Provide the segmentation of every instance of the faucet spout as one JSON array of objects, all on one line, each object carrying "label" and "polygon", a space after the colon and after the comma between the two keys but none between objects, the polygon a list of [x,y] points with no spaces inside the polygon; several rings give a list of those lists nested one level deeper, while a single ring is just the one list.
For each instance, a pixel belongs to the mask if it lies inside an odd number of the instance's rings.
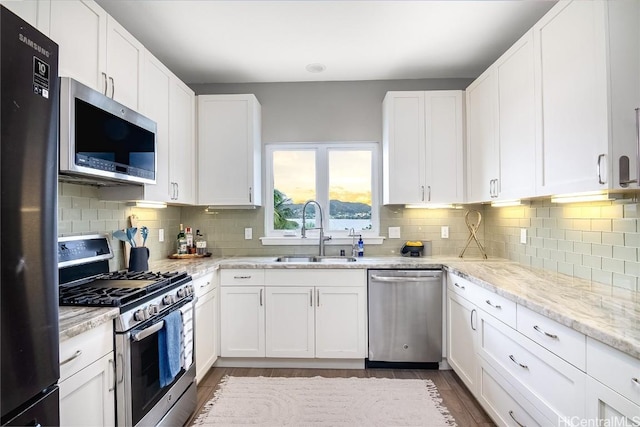
[{"label": "faucet spout", "polygon": [[302,218],[301,237],[306,239],[306,233],[307,229],[306,224],[306,209],[309,204],[315,204],[317,209],[316,217],[320,216],[319,217],[319,227],[317,221],[315,227],[310,229],[319,229],[319,256],[325,256],[325,241],[330,240],[332,236],[325,236],[323,226],[323,218],[322,209],[320,205],[317,201],[313,200],[309,200],[303,205],[302,214]]}]

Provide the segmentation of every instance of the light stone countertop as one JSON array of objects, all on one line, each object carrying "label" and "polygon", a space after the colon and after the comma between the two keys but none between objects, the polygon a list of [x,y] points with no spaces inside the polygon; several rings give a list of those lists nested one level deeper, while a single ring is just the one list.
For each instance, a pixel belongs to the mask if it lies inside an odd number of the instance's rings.
[{"label": "light stone countertop", "polygon": [[119,312],[118,308],[110,307],[108,308],[94,307],[59,306],[59,338],[61,343],[73,337],[103,324],[112,320],[118,316]]},{"label": "light stone countertop", "polygon": [[[150,262],[150,268],[155,271],[184,271],[196,278],[219,269],[243,268],[320,269],[352,268],[365,269],[385,268],[404,269],[444,268],[504,297],[586,335],[603,342],[640,360],[640,293],[613,287],[595,282],[524,266],[512,261],[501,259],[462,259],[454,256],[442,257],[365,257],[349,263],[277,263],[273,257],[202,258],[191,260],[178,260],[170,259]],[[88,319],[92,310],[99,319],[110,316],[99,311],[108,309],[76,309],[71,310],[85,310]],[[63,312],[70,307],[60,307],[61,320],[60,335],[63,341]],[[91,327],[78,326],[65,328],[78,333]],[[95,326],[101,323],[90,319],[84,321]],[[72,323],[68,313],[65,325]],[[84,316],[78,312],[78,320]]]}]

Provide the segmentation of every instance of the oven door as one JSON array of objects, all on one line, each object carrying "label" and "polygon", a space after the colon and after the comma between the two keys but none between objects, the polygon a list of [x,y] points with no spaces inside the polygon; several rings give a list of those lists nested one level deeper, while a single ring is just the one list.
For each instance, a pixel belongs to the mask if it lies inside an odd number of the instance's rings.
[{"label": "oven door", "polygon": [[[118,381],[116,400],[118,425],[134,426],[140,424],[144,420],[145,425],[154,420],[151,424],[155,425],[171,408],[189,385],[193,382],[193,378],[188,378],[187,372],[193,372],[192,366],[193,362],[193,299],[184,300],[175,310],[182,311],[183,333],[182,368],[171,384],[161,387],[160,381],[158,333],[164,326],[163,316],[152,319],[125,333],[116,333],[116,341]],[[168,398],[164,398],[169,393]]]}]

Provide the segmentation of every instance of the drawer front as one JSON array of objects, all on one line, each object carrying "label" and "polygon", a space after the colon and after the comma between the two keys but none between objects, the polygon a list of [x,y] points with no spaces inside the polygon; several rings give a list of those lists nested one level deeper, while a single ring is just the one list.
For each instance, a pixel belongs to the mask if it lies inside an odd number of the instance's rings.
[{"label": "drawer front", "polygon": [[199,278],[193,281],[194,291],[197,298],[200,298],[208,292],[214,289],[218,285],[215,281],[215,277],[214,273],[210,273]]},{"label": "drawer front", "polygon": [[497,294],[456,275],[450,273],[448,277],[448,288],[467,299],[481,309],[495,317],[515,329],[517,316],[516,303],[505,298]]},{"label": "drawer front", "polygon": [[544,316],[522,306],[517,306],[517,327],[518,331],[537,343],[583,371],[586,371],[586,337],[585,335]]},{"label": "drawer front", "polygon": [[550,411],[544,413],[546,418],[551,419],[567,416],[584,416],[585,387],[586,375],[575,367],[534,343],[520,333],[497,321],[481,312],[480,319],[480,355],[504,376],[514,384],[519,383],[521,393],[531,401],[538,399]]},{"label": "drawer front", "polygon": [[264,269],[222,269],[220,272],[220,282],[221,286],[231,285],[235,286],[242,285],[264,285]]},{"label": "drawer front", "polygon": [[637,405],[640,405],[640,360],[633,357],[593,339],[587,338],[587,371],[588,375],[598,380],[616,392],[630,400]]},{"label": "drawer front", "polygon": [[113,351],[113,326],[112,322],[107,322],[103,324],[71,338],[60,343],[60,381],[64,380],[107,354]]},{"label": "drawer front", "polygon": [[366,285],[366,270],[362,269],[269,269],[265,270],[265,285],[270,286],[364,286]]},{"label": "drawer front", "polygon": [[481,360],[479,368],[479,383],[478,400],[491,417],[498,425],[511,426],[516,426],[539,427],[552,425],[536,407],[528,401],[494,369],[485,361]]}]

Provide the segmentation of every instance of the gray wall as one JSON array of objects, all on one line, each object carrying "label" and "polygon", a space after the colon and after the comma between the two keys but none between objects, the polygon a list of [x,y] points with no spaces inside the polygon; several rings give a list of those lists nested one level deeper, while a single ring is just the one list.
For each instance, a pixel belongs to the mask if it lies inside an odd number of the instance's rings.
[{"label": "gray wall", "polygon": [[387,91],[402,90],[463,90],[471,83],[472,79],[422,79],[413,80],[332,82],[268,83],[238,84],[193,84],[189,86],[198,94],[229,94],[252,93],[257,97],[262,107],[262,142],[306,142],[343,141],[381,141],[382,123],[382,101]]}]

